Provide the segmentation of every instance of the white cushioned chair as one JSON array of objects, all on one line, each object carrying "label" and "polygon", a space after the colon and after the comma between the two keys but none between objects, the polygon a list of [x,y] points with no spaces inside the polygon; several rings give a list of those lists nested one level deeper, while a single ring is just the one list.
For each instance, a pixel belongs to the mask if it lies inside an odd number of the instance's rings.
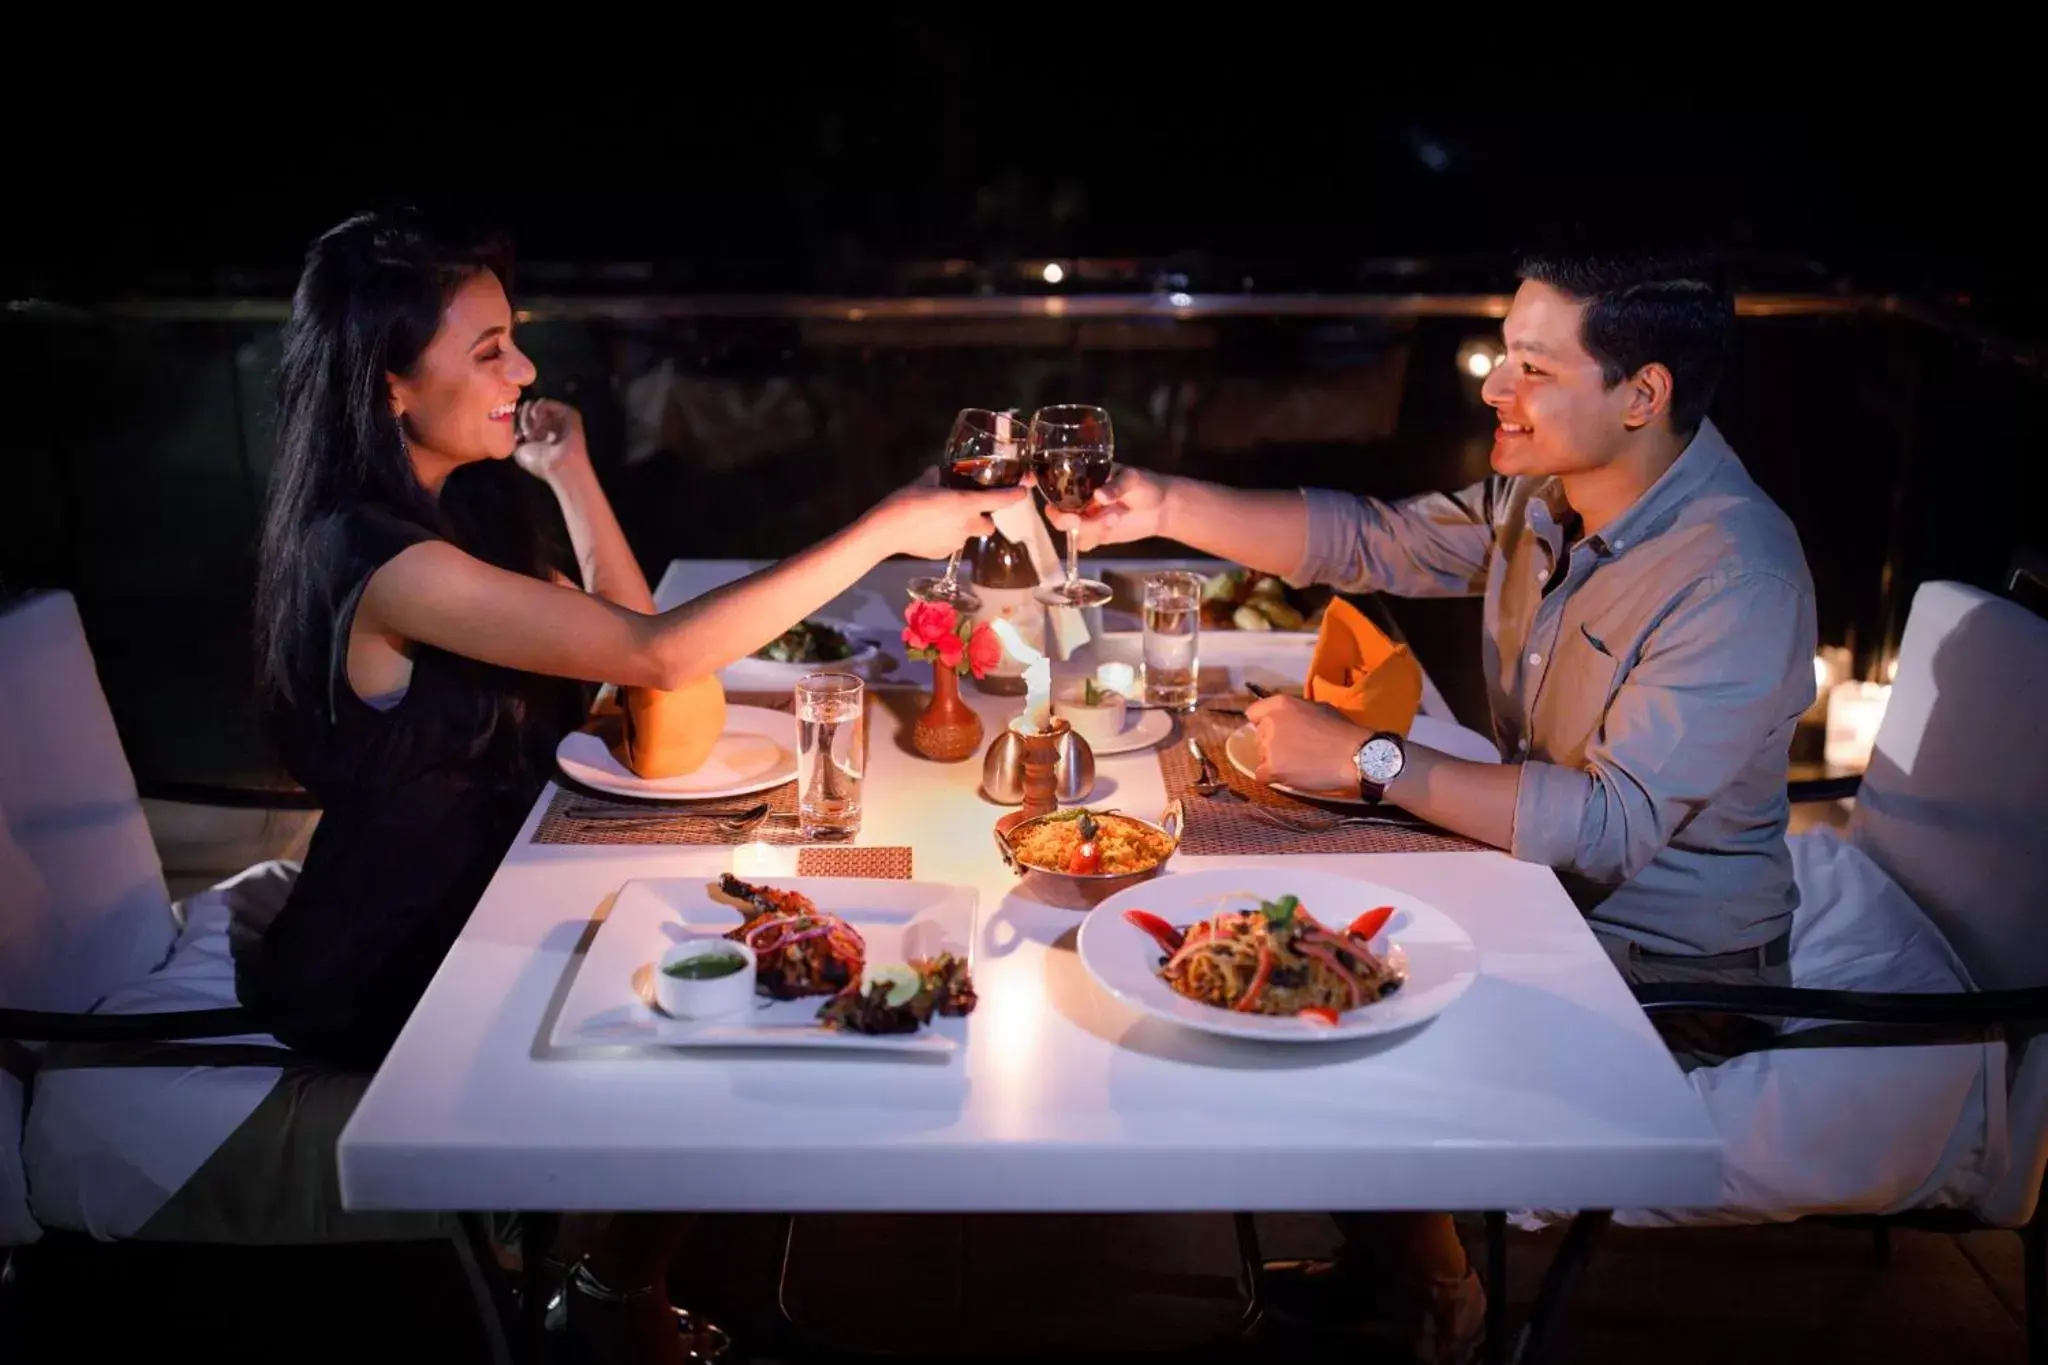
[{"label": "white cushioned chair", "polygon": [[[1961,584],[1936,580],[1916,592],[1900,648],[1897,674],[1871,762],[1862,778],[1794,786],[1794,800],[1857,796],[1846,843],[1831,836],[1794,841],[1804,903],[1795,924],[1791,988],[1655,985],[1635,989],[1648,1012],[1729,1011],[1787,1021],[1771,1051],[1748,1054],[1692,1076],[1729,1146],[1721,1209],[1624,1213],[1636,1225],[1783,1222],[1812,1218],[1875,1229],[1882,1255],[1891,1226],[1947,1231],[2010,1229],[2023,1238],[2029,1360],[2048,1365],[2048,1211],[2041,1200],[2048,1157],[2048,1045],[2035,1040],[2048,1009],[2048,621],[2016,602]],[[1523,1360],[1543,1349],[1561,1293],[1611,1214],[1586,1211],[1575,1217],[1522,1336]]]},{"label": "white cushioned chair", "polygon": [[[31,1244],[48,1232],[88,1237],[265,1246],[449,1238],[456,1220],[345,1212],[331,1181],[333,1139],[366,1078],[325,1071],[285,1050],[236,1002],[227,927],[238,912],[261,923],[282,903],[297,868],[266,862],[173,907],[140,802],[141,795],[209,804],[310,808],[306,794],[162,786],[140,792],[121,747],[73,598],[54,591],[0,603],[0,1065],[0,1249]],[[472,1220],[455,1241],[485,1314],[493,1352],[504,1355],[503,1296],[485,1282],[482,1227]]]}]

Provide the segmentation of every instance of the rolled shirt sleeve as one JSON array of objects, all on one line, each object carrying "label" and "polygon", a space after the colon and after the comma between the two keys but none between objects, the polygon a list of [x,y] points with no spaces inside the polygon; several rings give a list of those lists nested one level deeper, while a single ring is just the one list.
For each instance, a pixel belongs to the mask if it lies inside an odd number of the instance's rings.
[{"label": "rolled shirt sleeve", "polygon": [[1774,574],[1756,573],[1697,583],[1649,634],[1634,666],[1625,673],[1578,768],[1533,760],[1522,765],[1511,851],[1516,858],[1574,872],[1596,883],[1617,885],[1639,875],[1683,827],[1750,764],[1774,731],[1795,722],[1811,701],[1816,628],[1810,594]]},{"label": "rolled shirt sleeve", "polygon": [[1325,584],[1347,591],[1381,591],[1413,597],[1477,595],[1485,591],[1488,561],[1494,542],[1487,480],[1455,493],[1432,493],[1390,503],[1329,490],[1303,489],[1308,525],[1303,559],[1288,581],[1296,586]]}]

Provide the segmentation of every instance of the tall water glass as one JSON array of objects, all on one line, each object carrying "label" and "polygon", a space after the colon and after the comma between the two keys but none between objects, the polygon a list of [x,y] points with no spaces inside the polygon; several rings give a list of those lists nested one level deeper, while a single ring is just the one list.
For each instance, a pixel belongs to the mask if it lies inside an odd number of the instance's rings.
[{"label": "tall water glass", "polygon": [[858,834],[861,821],[861,790],[867,753],[863,681],[852,674],[821,673],[805,676],[795,687],[795,708],[799,732],[798,770],[798,809],[801,832],[807,840],[842,840]]},{"label": "tall water glass", "polygon": [[1178,710],[1193,710],[1198,692],[1200,615],[1204,582],[1200,574],[1172,570],[1152,575],[1144,585],[1142,620],[1142,642],[1145,671],[1145,699],[1148,704]]}]

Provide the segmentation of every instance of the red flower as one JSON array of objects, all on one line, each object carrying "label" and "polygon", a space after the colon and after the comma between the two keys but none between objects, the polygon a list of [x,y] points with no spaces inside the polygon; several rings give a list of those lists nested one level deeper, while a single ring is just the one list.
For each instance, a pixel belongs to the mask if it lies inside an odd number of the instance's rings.
[{"label": "red flower", "polygon": [[915,602],[908,609],[906,627],[902,634],[905,645],[912,650],[928,649],[953,636],[957,623],[957,611],[948,603]]},{"label": "red flower", "polygon": [[943,667],[956,670],[966,650],[966,645],[957,634],[947,634],[938,638],[934,643],[937,654],[938,663]]},{"label": "red flower", "polygon": [[977,680],[981,679],[1000,664],[1002,656],[1002,644],[985,622],[976,628],[966,647],[967,658],[972,675]]}]

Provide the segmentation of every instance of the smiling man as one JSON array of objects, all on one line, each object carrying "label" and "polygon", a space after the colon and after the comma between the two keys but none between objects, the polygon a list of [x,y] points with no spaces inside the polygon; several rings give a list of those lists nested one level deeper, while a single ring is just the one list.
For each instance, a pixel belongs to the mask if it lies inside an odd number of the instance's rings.
[{"label": "smiling man", "polygon": [[[1707,415],[1733,328],[1732,295],[1716,262],[1639,257],[1528,260],[1504,328],[1506,356],[1482,390],[1498,417],[1489,478],[1460,491],[1391,502],[1320,490],[1250,492],[1125,469],[1080,522],[1083,547],[1159,535],[1291,581],[1403,596],[1484,596],[1483,661],[1501,764],[1460,761],[1390,734],[1365,735],[1334,710],[1295,698],[1269,698],[1250,709],[1262,741],[1261,778],[1305,789],[1358,791],[1555,870],[1626,978],[1788,985],[1785,951],[1796,897],[1786,839],[1788,750],[1795,724],[1814,696],[1815,596],[1792,523],[1756,484]],[[1401,1270],[1435,1285],[1426,1356],[1462,1342],[1476,1323],[1475,1293],[1443,1222],[1390,1237],[1349,1224],[1353,1249],[1402,1243]],[[1682,1066],[1709,1064],[1739,1048],[1739,1024],[1668,1038]]]}]

